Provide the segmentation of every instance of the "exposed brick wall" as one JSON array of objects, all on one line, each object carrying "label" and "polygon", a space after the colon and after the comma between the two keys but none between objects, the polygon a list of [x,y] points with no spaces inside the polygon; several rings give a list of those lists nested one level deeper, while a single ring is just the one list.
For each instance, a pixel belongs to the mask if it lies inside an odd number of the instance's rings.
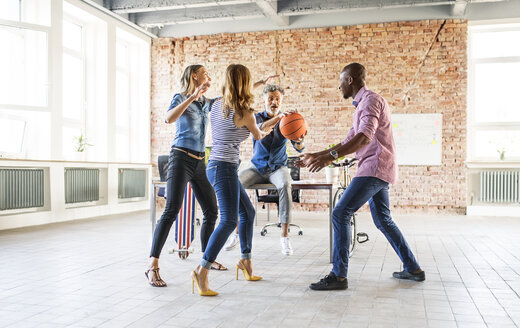
[{"label": "exposed brick wall", "polygon": [[[399,166],[400,182],[391,189],[391,203],[394,209],[403,212],[464,212],[466,204],[466,171],[464,166],[466,144],[467,22],[462,20],[428,20],[426,21],[401,22],[307,29],[229,34],[173,39],[160,38],[153,41],[152,56],[152,162],[156,161],[157,155],[168,153],[174,130],[173,125],[162,124],[162,118],[174,92],[179,89],[178,80],[183,69],[187,64],[202,63],[207,67],[214,82],[207,96],[219,96],[225,69],[229,63],[241,63],[249,67],[255,80],[274,73],[282,74],[278,82],[287,89],[283,109],[298,109],[306,118],[309,128],[306,142],[308,151],[322,150],[330,144],[339,142],[347,133],[352,121],[353,105],[342,98],[337,88],[339,73],[343,66],[354,61],[362,63],[368,70],[367,86],[385,97],[394,113],[443,113],[443,158],[441,166]],[[322,192],[305,192],[303,196],[304,205],[296,205],[296,209],[324,210],[329,197]],[[249,140],[242,145],[242,158],[247,161],[251,156],[252,144]],[[323,178],[323,172],[313,175],[303,169],[302,178]],[[262,110],[260,90],[256,90],[256,108]]]}]

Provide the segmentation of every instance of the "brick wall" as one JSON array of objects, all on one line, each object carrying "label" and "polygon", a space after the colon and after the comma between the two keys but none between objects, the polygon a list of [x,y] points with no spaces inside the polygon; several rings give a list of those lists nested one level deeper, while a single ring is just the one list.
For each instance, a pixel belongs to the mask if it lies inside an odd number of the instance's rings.
[{"label": "brick wall", "polygon": [[[157,155],[168,153],[175,126],[162,123],[162,118],[174,92],[179,89],[178,80],[183,69],[187,64],[200,63],[207,67],[214,82],[207,96],[219,96],[225,69],[229,63],[241,63],[249,67],[255,80],[274,73],[282,75],[277,82],[287,88],[282,109],[298,109],[306,118],[309,128],[306,144],[308,151],[318,151],[343,139],[351,124],[354,107],[342,98],[337,88],[339,73],[343,66],[354,61],[362,63],[368,70],[367,86],[385,97],[394,113],[443,113],[442,166],[399,166],[400,182],[391,189],[391,204],[398,212],[464,212],[466,204],[466,171],[464,165],[466,154],[466,66],[467,22],[460,20],[428,20],[426,21],[401,22],[322,28],[227,34],[176,39],[160,38],[152,42],[152,162],[156,162]],[[323,192],[304,192],[302,205],[296,205],[296,209],[321,210],[326,208],[328,197]],[[242,160],[250,159],[252,145],[249,139],[242,147]],[[303,169],[302,178],[325,177],[323,172],[312,175]],[[260,90],[256,90],[257,109],[262,110]]]}]

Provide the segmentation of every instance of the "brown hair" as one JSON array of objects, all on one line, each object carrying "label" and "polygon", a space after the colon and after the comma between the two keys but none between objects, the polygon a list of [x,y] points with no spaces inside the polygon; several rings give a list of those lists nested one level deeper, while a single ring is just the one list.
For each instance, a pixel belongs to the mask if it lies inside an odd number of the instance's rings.
[{"label": "brown hair", "polygon": [[226,70],[226,74],[225,83],[223,87],[223,107],[226,119],[228,117],[231,109],[235,110],[241,119],[247,111],[254,111],[251,107],[254,101],[254,97],[251,91],[251,75],[249,70],[246,66],[239,64],[230,64]]},{"label": "brown hair", "polygon": [[193,78],[193,74],[197,73],[197,71],[203,67],[203,65],[197,64],[193,65],[190,65],[186,67],[184,71],[180,80],[181,88],[181,94],[185,96],[187,96],[190,92],[193,87],[194,83]]}]

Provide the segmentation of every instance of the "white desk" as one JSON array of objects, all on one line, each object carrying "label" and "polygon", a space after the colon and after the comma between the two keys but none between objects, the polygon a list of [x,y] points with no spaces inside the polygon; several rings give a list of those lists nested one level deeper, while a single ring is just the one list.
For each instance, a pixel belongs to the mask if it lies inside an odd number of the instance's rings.
[{"label": "white desk", "polygon": [[[332,223],[332,217],[333,197],[332,193],[334,188],[333,184],[319,181],[309,180],[298,180],[291,183],[293,190],[329,190],[329,246],[330,250],[329,252],[330,262],[332,263],[333,238]],[[273,184],[256,184],[249,187],[248,189],[259,190],[277,190]]]}]

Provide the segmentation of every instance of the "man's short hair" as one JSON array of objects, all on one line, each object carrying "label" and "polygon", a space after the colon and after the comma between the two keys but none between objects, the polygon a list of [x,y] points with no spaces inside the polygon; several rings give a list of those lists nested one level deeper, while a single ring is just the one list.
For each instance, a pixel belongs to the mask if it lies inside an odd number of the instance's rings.
[{"label": "man's short hair", "polygon": [[364,85],[366,78],[366,68],[362,65],[358,63],[351,63],[343,68],[342,73],[346,72],[355,80],[360,80]]},{"label": "man's short hair", "polygon": [[277,91],[284,95],[284,91],[282,87],[278,85],[274,84],[267,84],[264,88],[262,94],[262,96],[264,96],[268,93]]}]

